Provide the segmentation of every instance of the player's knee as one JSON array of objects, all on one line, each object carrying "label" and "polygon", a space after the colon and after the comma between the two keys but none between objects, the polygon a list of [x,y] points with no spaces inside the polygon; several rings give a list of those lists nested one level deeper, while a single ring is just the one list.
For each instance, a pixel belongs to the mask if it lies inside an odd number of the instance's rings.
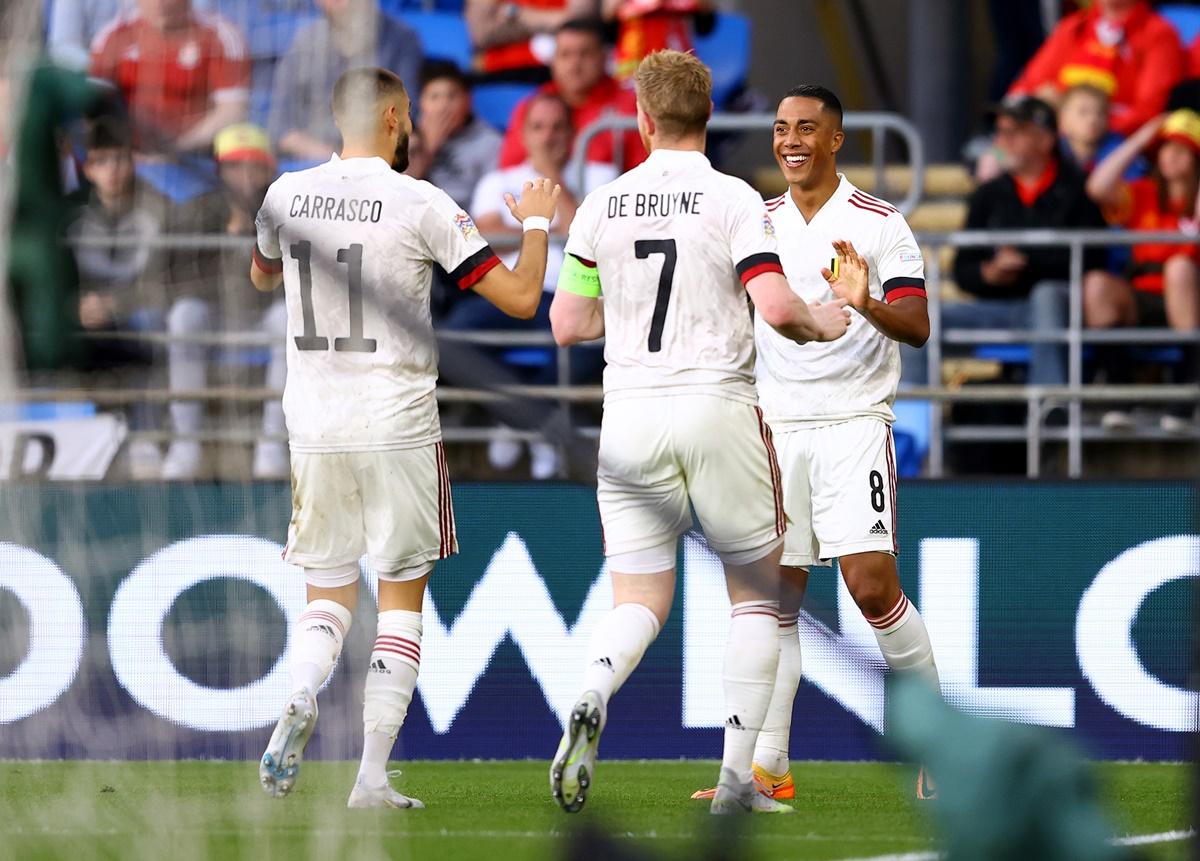
[{"label": "player's knee", "polygon": [[863,565],[847,568],[843,561],[843,575],[849,592],[862,613],[869,618],[877,618],[888,612],[894,605],[899,593],[898,579],[890,572],[874,565]]}]

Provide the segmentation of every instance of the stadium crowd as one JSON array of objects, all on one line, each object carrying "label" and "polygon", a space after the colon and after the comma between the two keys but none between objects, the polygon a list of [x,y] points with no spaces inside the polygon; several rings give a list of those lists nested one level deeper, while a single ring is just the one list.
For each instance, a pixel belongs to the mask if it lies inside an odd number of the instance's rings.
[{"label": "stadium crowd", "polygon": [[[498,242],[519,231],[501,200],[532,176],[550,176],[566,190],[552,232],[561,240],[583,195],[646,158],[636,131],[593,136],[582,167],[571,162],[576,136],[599,117],[637,112],[628,77],[641,57],[661,47],[683,48],[714,25],[714,2],[703,0],[472,0],[448,4],[461,14],[469,46],[432,43],[407,22],[405,0],[52,0],[47,5],[46,47],[58,64],[85,72],[105,94],[72,156],[75,208],[70,227],[80,282],[79,323],[90,332],[270,333],[281,345],[265,349],[221,349],[183,337],[159,352],[142,341],[97,339],[91,366],[122,370],[130,385],[152,385],[162,366],[168,387],[181,392],[205,387],[211,374],[247,376],[275,389],[283,383],[282,345],[286,314],[279,297],[259,298],[246,282],[244,254],[235,244],[220,250],[104,245],[117,238],[205,234],[251,237],[255,212],[275,175],[328,160],[340,142],[327,107],[332,84],[345,69],[368,64],[390,68],[411,84],[414,118],[408,173],[442,187]],[[977,186],[968,199],[966,229],[1100,227],[1106,224],[1148,230],[1197,231],[1200,160],[1200,36],[1189,46],[1147,0],[1098,0],[1061,18],[989,113],[992,131],[974,166]],[[946,328],[1026,328],[1039,332],[1061,331],[1066,324],[1069,264],[1065,248],[967,248],[957,255],[953,279],[969,301],[947,301],[942,309]],[[1087,253],[1084,301],[1086,326],[1100,328],[1140,325],[1200,329],[1200,243],[1186,243]],[[161,416],[145,404],[127,416],[134,430],[168,425],[178,435],[165,450],[144,440],[129,450],[134,477],[188,479],[202,475],[205,404],[180,398]],[[547,310],[557,267],[551,263],[542,308],[532,321],[499,320],[485,303],[447,288],[436,293],[434,316],[443,330],[548,329]],[[265,404],[252,468],[257,477],[285,477],[288,463],[280,405]],[[498,350],[494,354],[525,382],[548,383],[558,379],[553,350]],[[1065,347],[1044,342],[1032,347],[1029,381],[1050,384],[1066,382]],[[1131,367],[1121,347],[1096,350],[1096,379],[1125,382]],[[556,474],[555,447],[534,444],[529,459],[535,478]],[[488,450],[495,469],[513,468],[522,453],[519,444],[498,440]],[[602,363],[593,349],[571,363],[573,381],[596,381]],[[903,364],[907,383],[925,383],[926,360],[910,349]],[[1166,368],[1179,381],[1191,381],[1188,350]],[[1191,415],[1161,415],[1163,429],[1191,431]],[[1129,414],[1110,410],[1102,419],[1109,430],[1128,426]],[[473,98],[512,106],[498,121]]]}]

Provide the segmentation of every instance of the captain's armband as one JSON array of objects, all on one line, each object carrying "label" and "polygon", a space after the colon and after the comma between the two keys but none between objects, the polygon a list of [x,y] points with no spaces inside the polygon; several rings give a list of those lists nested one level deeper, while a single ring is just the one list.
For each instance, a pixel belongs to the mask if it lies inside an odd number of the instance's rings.
[{"label": "captain's armband", "polygon": [[563,291],[590,298],[599,298],[602,292],[597,268],[595,262],[585,261],[568,252],[564,257],[557,284],[557,290]]}]

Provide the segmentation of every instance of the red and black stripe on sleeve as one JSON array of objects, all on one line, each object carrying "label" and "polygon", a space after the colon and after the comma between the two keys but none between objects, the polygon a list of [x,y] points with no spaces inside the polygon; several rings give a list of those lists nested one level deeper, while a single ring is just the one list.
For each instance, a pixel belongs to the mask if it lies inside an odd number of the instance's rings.
[{"label": "red and black stripe on sleeve", "polygon": [[882,286],[885,302],[890,303],[906,297],[913,296],[926,297],[925,281],[921,278],[909,277],[898,277],[887,280]]},{"label": "red and black stripe on sleeve", "polygon": [[253,250],[252,257],[254,264],[262,271],[267,274],[272,275],[280,274],[283,270],[283,263],[282,258],[273,258],[269,257],[263,253],[256,243]]},{"label": "red and black stripe on sleeve", "polygon": [[751,255],[739,262],[736,267],[737,272],[744,286],[757,276],[765,273],[772,272],[783,274],[783,269],[779,257],[776,253],[766,252]]},{"label": "red and black stripe on sleeve", "polygon": [[487,273],[501,262],[489,244],[485,246],[467,258],[448,275],[462,290],[470,289],[482,279]]}]

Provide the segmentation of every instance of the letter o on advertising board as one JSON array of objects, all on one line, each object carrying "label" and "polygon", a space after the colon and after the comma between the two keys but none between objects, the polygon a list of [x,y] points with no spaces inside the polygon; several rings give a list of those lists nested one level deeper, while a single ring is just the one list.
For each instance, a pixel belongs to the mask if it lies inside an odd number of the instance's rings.
[{"label": "letter o on advertising board", "polygon": [[85,642],[86,621],[80,596],[74,584],[55,563],[31,549],[0,541],[0,590],[11,592],[27,611],[30,623],[28,656],[10,674],[0,680],[0,724],[11,723],[31,715],[51,705],[68,689],[78,673]]},{"label": "letter o on advertising board", "polygon": [[115,593],[110,612],[108,638],[112,668],[120,683],[137,703],[163,719],[198,730],[219,731],[242,731],[274,724],[290,688],[285,649],[266,676],[240,688],[218,689],[201,685],[179,673],[164,649],[162,625],[178,596],[196,585],[215,578],[235,578],[255,584],[272,596],[287,618],[289,635],[306,605],[302,574],[280,559],[281,546],[262,538],[232,535],[215,535],[187,539],[163,549],[140,563]]},{"label": "letter o on advertising board", "polygon": [[1076,646],[1080,668],[1100,699],[1120,714],[1151,727],[1169,731],[1189,731],[1195,728],[1200,695],[1168,684],[1150,673],[1139,658],[1132,634],[1133,625],[1141,605],[1154,590],[1178,578],[1200,576],[1200,536],[1184,535],[1164,537],[1143,543],[1122,553],[1103,567],[1081,598],[1076,623]]}]

